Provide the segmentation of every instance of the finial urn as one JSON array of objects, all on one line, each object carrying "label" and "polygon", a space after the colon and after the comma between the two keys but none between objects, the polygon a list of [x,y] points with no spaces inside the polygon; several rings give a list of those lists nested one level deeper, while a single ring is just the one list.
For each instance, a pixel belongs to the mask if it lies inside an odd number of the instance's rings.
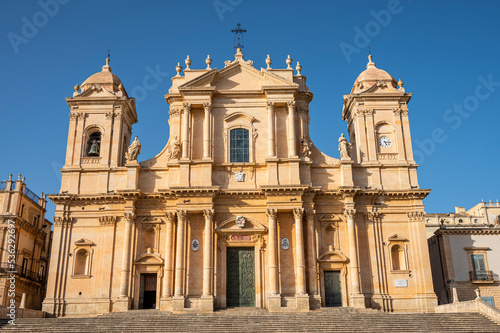
[{"label": "finial urn", "polygon": [[266,59],[267,69],[271,69],[272,59],[271,59],[269,54],[268,54]]},{"label": "finial urn", "polygon": [[175,69],[176,69],[177,75],[175,75],[179,77],[183,67],[179,64],[181,63],[179,61],[178,64]]},{"label": "finial urn", "polygon": [[303,76],[301,75],[302,65],[301,67],[300,62],[297,62],[296,68],[295,68],[297,72],[297,76]]},{"label": "finial urn", "polygon": [[190,66],[192,62],[189,55],[188,54],[186,60],[185,58],[186,70],[190,70]]},{"label": "finial urn", "polygon": [[207,57],[205,61],[207,65],[207,68],[205,69],[209,70],[211,69],[212,59],[211,60],[210,55],[207,55]]},{"label": "finial urn", "polygon": [[287,69],[292,69],[291,66],[293,62],[293,60],[290,56],[289,54],[287,60],[286,58]]}]

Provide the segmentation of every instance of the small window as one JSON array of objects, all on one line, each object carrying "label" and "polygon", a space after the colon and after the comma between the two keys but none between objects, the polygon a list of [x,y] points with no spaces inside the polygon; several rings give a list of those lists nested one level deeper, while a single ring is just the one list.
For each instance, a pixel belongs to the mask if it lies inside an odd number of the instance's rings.
[{"label": "small window", "polygon": [[97,131],[90,134],[87,144],[86,156],[92,157],[96,157],[100,156],[100,155],[101,133]]},{"label": "small window", "polygon": [[88,253],[86,250],[82,249],[76,253],[75,260],[74,276],[75,275],[87,275],[88,257]]},{"label": "small window", "polygon": [[249,131],[242,128],[237,128],[239,129],[234,129],[230,131],[230,163],[244,163],[249,162]]},{"label": "small window", "polygon": [[474,223],[478,223],[480,221],[478,219],[474,219]]},{"label": "small window", "polygon": [[459,221],[459,223],[463,223],[463,219],[459,219],[458,223]]},{"label": "small window", "polygon": [[22,264],[22,268],[21,275],[24,276],[26,275],[27,271],[28,264],[28,260],[27,258],[23,258]]}]

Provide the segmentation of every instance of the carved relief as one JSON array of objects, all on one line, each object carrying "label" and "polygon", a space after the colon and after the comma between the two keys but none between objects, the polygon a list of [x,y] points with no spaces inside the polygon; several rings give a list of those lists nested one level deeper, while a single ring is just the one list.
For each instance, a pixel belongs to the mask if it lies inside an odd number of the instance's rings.
[{"label": "carved relief", "polygon": [[424,221],[425,212],[419,211],[415,211],[413,212],[407,212],[408,219],[411,221]]},{"label": "carved relief", "polygon": [[172,109],[169,110],[169,114],[171,117],[175,117],[180,116],[181,110],[176,108]]}]

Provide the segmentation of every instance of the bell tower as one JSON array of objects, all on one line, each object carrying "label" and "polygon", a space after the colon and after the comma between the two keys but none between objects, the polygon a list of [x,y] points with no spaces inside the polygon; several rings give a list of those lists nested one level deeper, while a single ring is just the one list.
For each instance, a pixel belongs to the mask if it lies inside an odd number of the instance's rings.
[{"label": "bell tower", "polygon": [[[126,91],[118,76],[112,73],[108,57],[102,71],[92,75],[82,83],[81,88],[77,83],[72,97],[66,99],[70,109],[70,120],[65,164],[62,170],[63,175],[61,191],[66,191],[70,193],[85,193],[85,188],[107,193],[109,169],[123,166],[125,153],[130,142],[131,138],[132,125],[137,122],[135,99],[128,96]],[[84,177],[87,185],[81,186]],[[93,171],[86,174],[85,171]]]},{"label": "bell tower", "polygon": [[342,119],[348,122],[349,137],[352,144],[352,156],[354,164],[367,168],[366,172],[354,176],[358,183],[356,185],[365,188],[394,189],[409,189],[418,187],[416,171],[417,165],[413,159],[408,114],[408,103],[411,99],[412,93],[406,93],[401,80],[397,81],[385,71],[376,67],[370,53],[367,69],[360,74],[356,80],[350,94],[344,96]]}]

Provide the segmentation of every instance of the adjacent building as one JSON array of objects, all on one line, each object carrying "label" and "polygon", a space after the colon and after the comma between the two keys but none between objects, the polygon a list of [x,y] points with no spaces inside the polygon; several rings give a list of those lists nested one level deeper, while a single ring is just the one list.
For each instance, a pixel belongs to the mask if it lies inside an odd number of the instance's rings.
[{"label": "adjacent building", "polygon": [[482,298],[493,306],[500,307],[500,224],[499,220],[500,214],[500,202],[483,202],[466,211],[463,207],[456,207],[454,213],[442,214],[427,214],[426,219],[426,225],[428,232],[428,243],[431,260],[434,288],[440,304],[446,304],[455,301],[454,297],[461,301],[473,300],[476,296],[475,290],[479,287]]},{"label": "adjacent building", "polygon": [[[0,306],[7,306],[11,304],[11,299],[15,300],[16,307],[23,307],[29,309],[41,310],[42,301],[45,296],[46,283],[51,245],[52,233],[51,229],[52,223],[45,219],[46,207],[46,196],[42,193],[39,197],[26,186],[25,178],[20,175],[16,181],[12,180],[12,174],[7,181],[0,181],[0,256],[1,260],[0,269]],[[10,289],[11,282],[6,278],[15,275],[15,292]],[[10,294],[14,292],[14,297]]]},{"label": "adjacent building", "polygon": [[[337,306],[381,309],[385,311],[432,311],[437,302],[433,290],[426,238],[423,200],[431,190],[419,188],[411,141],[408,104],[413,94],[405,92],[402,82],[374,65],[371,55],[366,68],[355,81],[350,93],[345,95],[341,117],[347,124],[347,134],[332,133],[331,141],[339,145],[340,158],[327,156],[312,143],[308,124],[315,113],[309,103],[314,99],[298,61],[294,71],[291,57],[285,60],[286,68],[273,68],[270,56],[265,61],[268,67],[259,69],[238,50],[233,59],[226,61],[222,69],[212,68],[212,59],[206,58],[206,69],[192,69],[189,56],[184,69],[179,63],[165,98],[169,106],[169,134],[167,146],[153,158],[139,162],[141,144],[138,138],[132,139],[132,127],[138,120],[135,102],[107,61],[102,70],[75,87],[74,95],[66,99],[70,110],[67,148],[60,193],[48,196],[56,204],[53,247],[47,293],[42,309],[57,316],[91,314],[149,308],[176,311],[194,310],[205,311],[229,307],[255,307],[278,311],[293,309],[305,311],[322,307]],[[160,141],[166,133],[156,133]]]}]

